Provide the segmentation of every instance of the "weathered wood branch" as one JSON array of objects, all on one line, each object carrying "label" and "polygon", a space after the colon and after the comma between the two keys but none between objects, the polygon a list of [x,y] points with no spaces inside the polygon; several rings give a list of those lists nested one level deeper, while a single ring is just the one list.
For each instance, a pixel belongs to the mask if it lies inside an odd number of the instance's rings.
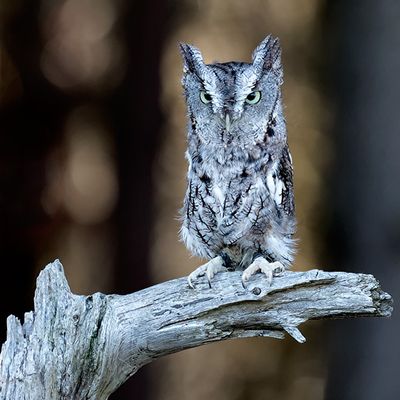
[{"label": "weathered wood branch", "polygon": [[44,269],[38,277],[34,303],[34,312],[26,313],[23,326],[13,315],[7,319],[7,340],[3,345],[0,357],[0,399],[14,400],[31,399],[105,399],[142,366],[161,356],[218,340],[257,336],[283,338],[285,331],[300,343],[306,340],[297,328],[302,322],[314,319],[365,316],[391,316],[392,302],[390,295],[382,291],[378,283],[372,275],[314,270],[303,272],[287,272],[275,278],[271,286],[257,275],[252,279],[247,290],[241,286],[240,272],[221,273],[214,278],[212,289],[205,283],[199,283],[195,290],[189,289],[185,278],[169,281],[126,296],[95,294],[91,296],[79,296],[71,293],[60,262],[56,261]]}]

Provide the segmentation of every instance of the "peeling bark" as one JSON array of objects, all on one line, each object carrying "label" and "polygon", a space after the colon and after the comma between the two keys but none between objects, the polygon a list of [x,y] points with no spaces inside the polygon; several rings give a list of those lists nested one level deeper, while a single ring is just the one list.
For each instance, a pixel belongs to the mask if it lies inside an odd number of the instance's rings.
[{"label": "peeling bark", "polygon": [[285,332],[301,343],[306,340],[297,327],[303,322],[314,319],[368,316],[390,316],[392,311],[392,298],[382,290],[372,275],[314,270],[303,272],[287,272],[275,278],[271,286],[259,276],[254,276],[245,290],[241,285],[240,272],[219,273],[213,280],[213,287],[209,289],[207,281],[201,281],[194,290],[189,288],[185,278],[171,280],[126,296],[97,294],[89,296],[79,296],[71,293],[60,262],[56,261],[47,266],[38,277],[33,312],[26,313],[23,326],[14,315],[7,319],[7,341],[3,344],[0,356],[0,399],[14,400],[31,399],[105,399],[142,366],[161,356],[219,340],[248,337],[270,337],[282,339]]}]

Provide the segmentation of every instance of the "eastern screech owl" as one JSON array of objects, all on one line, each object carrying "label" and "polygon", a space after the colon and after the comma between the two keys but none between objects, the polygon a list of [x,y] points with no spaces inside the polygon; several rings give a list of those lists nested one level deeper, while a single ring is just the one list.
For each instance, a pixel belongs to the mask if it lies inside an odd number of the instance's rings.
[{"label": "eastern screech owl", "polygon": [[184,73],[182,81],[188,109],[188,148],[186,154],[189,166],[187,179],[188,185],[182,212],[183,225],[181,231],[182,239],[193,254],[210,260],[190,274],[188,280],[190,286],[194,287],[193,280],[205,274],[209,282],[216,273],[225,269],[244,269],[242,280],[244,286],[254,272],[262,271],[271,283],[273,275],[289,267],[293,260],[295,247],[295,226],[292,164],[288,146],[285,122],[282,109],[281,94],[282,75],[281,52],[278,39],[267,36],[254,51],[251,63],[235,62],[205,64],[198,49],[187,44],[180,44],[184,63]]}]

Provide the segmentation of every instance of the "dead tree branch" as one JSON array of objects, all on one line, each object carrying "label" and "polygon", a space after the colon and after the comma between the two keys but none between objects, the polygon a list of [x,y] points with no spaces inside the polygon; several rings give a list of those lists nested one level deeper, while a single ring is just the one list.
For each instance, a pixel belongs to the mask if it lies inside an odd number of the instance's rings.
[{"label": "dead tree branch", "polygon": [[7,319],[8,334],[0,355],[0,399],[14,400],[31,399],[105,399],[142,366],[161,356],[219,340],[257,336],[283,338],[285,332],[299,342],[306,341],[297,326],[308,320],[328,318],[368,316],[391,316],[391,296],[382,291],[377,281],[372,275],[314,270],[303,272],[287,272],[275,278],[271,286],[257,275],[252,279],[247,290],[241,286],[240,272],[219,273],[214,279],[212,289],[205,283],[199,283],[195,290],[189,289],[185,278],[168,281],[129,295],[106,295],[99,293],[89,296],[79,296],[71,293],[60,262],[56,261],[47,266],[38,277],[33,311],[26,314],[23,326],[14,315]]}]

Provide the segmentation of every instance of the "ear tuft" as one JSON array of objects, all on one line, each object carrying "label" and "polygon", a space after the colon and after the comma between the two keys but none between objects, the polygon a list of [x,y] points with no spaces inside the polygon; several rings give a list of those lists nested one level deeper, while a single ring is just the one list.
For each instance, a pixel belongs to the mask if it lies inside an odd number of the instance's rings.
[{"label": "ear tuft", "polygon": [[205,66],[200,50],[195,47],[185,43],[180,43],[180,50],[183,58],[184,64],[184,72],[191,72],[196,74],[200,76],[202,71]]},{"label": "ear tuft", "polygon": [[253,65],[259,73],[263,70],[272,70],[280,76],[282,76],[281,53],[281,49],[279,39],[268,35],[257,47],[254,51],[252,57]]}]

